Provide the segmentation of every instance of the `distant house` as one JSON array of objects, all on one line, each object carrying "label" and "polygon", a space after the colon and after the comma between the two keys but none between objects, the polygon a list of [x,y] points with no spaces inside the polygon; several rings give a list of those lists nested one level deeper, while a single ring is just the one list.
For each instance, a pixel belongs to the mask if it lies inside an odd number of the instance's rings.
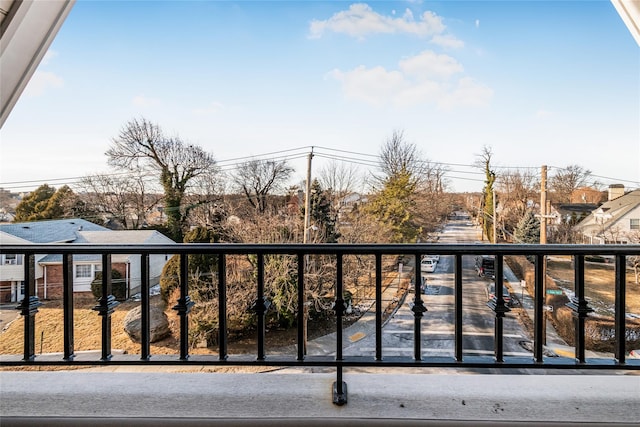
[{"label": "distant house", "polygon": [[[173,241],[155,230],[122,230],[114,231],[80,219],[65,219],[0,225],[0,249],[2,244],[25,243],[37,244],[42,243],[66,243],[70,244],[89,243],[96,245],[105,244],[171,244]],[[62,297],[62,256],[58,254],[41,254],[36,256],[36,296],[47,299],[53,299]],[[0,270],[0,301],[20,301],[24,294],[23,254],[6,254],[2,251]],[[100,255],[76,254],[73,258],[73,292],[90,292],[90,284],[102,267]],[[136,293],[140,287],[140,255],[113,255],[112,260],[112,269],[119,270],[127,285],[128,295]],[[171,255],[150,255],[149,273],[152,285],[157,284],[163,267]]]},{"label": "distant house", "polygon": [[599,207],[597,204],[587,203],[553,203],[551,206],[551,210],[550,215],[552,218],[548,225],[552,226],[562,224],[577,224],[587,217],[595,210]]},{"label": "distant house", "polygon": [[338,222],[344,223],[344,216],[349,214],[358,206],[364,204],[368,202],[367,196],[356,193],[349,193],[339,200],[338,211]]},{"label": "distant house", "polygon": [[573,228],[582,235],[584,243],[595,244],[637,243],[640,238],[640,190],[635,190],[617,197],[614,197],[620,193],[617,186],[612,193],[610,190],[610,200],[600,206]]},{"label": "distant house", "polygon": [[15,215],[9,212],[2,208],[0,208],[0,223],[9,223],[13,221],[15,217]]},{"label": "distant house", "polygon": [[[597,189],[589,187],[581,187],[576,189],[571,193],[570,200],[570,204],[579,204],[598,205],[602,203],[607,201],[607,191],[601,191]],[[609,190],[615,189],[619,188],[619,184],[613,184]],[[622,186],[622,193],[616,195],[615,197],[618,197],[624,194],[624,186]],[[613,190],[614,192],[617,190]]]}]

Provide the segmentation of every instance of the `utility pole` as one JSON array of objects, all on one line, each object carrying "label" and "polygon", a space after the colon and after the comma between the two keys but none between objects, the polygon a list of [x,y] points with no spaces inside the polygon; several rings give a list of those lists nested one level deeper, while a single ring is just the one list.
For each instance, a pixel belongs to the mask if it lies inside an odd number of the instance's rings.
[{"label": "utility pole", "polygon": [[[308,239],[310,228],[310,211],[311,203],[310,199],[311,185],[311,176],[313,152],[313,145],[307,159],[307,170],[305,190],[305,202],[304,221],[303,240],[303,244],[308,243],[309,237]],[[304,320],[303,325],[303,352],[305,356],[307,352],[308,322],[308,311],[306,293],[306,284],[303,290],[303,308],[302,306]],[[308,254],[305,257],[305,272],[308,265]]]},{"label": "utility pole", "polygon": [[310,202],[311,180],[311,175],[313,152],[313,145],[311,151],[308,155],[307,166],[306,184],[305,195],[305,207],[304,224],[303,243],[307,243],[309,239],[308,239],[310,227],[310,208],[311,200]]}]

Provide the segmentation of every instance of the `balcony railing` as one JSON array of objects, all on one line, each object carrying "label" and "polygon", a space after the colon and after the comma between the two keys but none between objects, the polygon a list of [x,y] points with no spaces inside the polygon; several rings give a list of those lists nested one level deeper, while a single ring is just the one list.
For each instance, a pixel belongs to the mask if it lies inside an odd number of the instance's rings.
[{"label": "balcony railing", "polygon": [[[206,365],[229,366],[332,367],[337,370],[332,399],[336,405],[347,403],[347,389],[343,377],[343,369],[352,367],[469,368],[518,369],[626,370],[640,370],[640,359],[628,359],[625,340],[626,278],[627,257],[640,256],[640,245],[522,245],[424,244],[383,245],[361,244],[348,245],[334,244],[192,244],[158,245],[1,245],[2,253],[24,254],[25,297],[18,307],[24,319],[24,349],[21,355],[0,355],[0,366],[29,366],[52,365],[78,366],[95,365]],[[411,292],[414,323],[412,356],[383,355],[383,256],[402,256],[418,267],[424,253],[453,257],[453,356],[424,356],[422,349],[422,318],[427,309],[420,286],[414,286]],[[303,307],[305,302],[305,263],[308,256],[329,255],[335,258],[335,282],[334,305],[336,331],[335,354],[327,355],[306,355],[305,310],[297,310],[297,332],[296,355],[267,355],[265,349],[265,315],[269,304],[265,291],[265,256],[288,255],[297,259],[297,307]],[[493,356],[470,356],[463,351],[463,303],[466,297],[463,291],[463,257],[483,255],[495,256],[495,299],[488,304],[493,311],[495,321]],[[375,296],[375,355],[344,355],[343,322],[345,312],[343,262],[345,256],[366,255],[374,258]],[[180,256],[180,297],[175,308],[180,320],[180,349],[177,355],[152,355],[150,351],[150,333],[149,256],[154,254],[175,254]],[[592,310],[585,295],[585,257],[591,255],[610,255],[615,261],[615,351],[612,358],[587,358],[585,350],[585,320]],[[505,355],[503,320],[509,308],[503,297],[503,268],[504,256],[525,255],[534,258],[535,274],[533,321],[533,350],[530,357]],[[111,257],[116,254],[137,254],[141,256],[141,282],[142,334],[139,355],[113,355],[111,345],[111,315],[117,303],[111,293]],[[567,306],[573,311],[575,326],[575,358],[545,356],[545,296],[544,279],[545,257],[550,255],[572,256],[574,268],[574,297]],[[188,318],[194,303],[189,296],[188,283],[189,273],[188,254],[216,255],[217,259],[218,313],[219,330],[217,355],[190,355]],[[99,358],[78,357],[74,352],[73,293],[73,254],[98,254],[102,256],[103,285],[102,295],[95,309],[102,318],[101,342],[102,346]],[[254,310],[258,332],[254,359],[246,355],[232,356],[228,353],[227,315],[227,257],[252,255],[256,261]],[[61,254],[63,259],[64,350],[62,356],[35,355],[35,318],[42,303],[35,293],[35,254]],[[422,274],[419,267],[412,271],[412,283],[421,283]]]}]

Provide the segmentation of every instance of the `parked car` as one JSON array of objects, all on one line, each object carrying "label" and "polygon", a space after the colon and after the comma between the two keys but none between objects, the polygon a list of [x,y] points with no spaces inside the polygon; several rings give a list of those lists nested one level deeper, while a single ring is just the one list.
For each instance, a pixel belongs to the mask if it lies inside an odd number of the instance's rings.
[{"label": "parked car", "polygon": [[[510,306],[512,301],[511,298],[510,294],[506,286],[504,284],[503,286],[503,299],[508,307],[509,306]],[[488,293],[489,295],[489,300],[494,300],[496,299],[495,288],[495,284],[491,283],[489,287]]]},{"label": "parked car", "polygon": [[421,258],[429,258],[433,259],[437,262],[439,262],[440,258],[440,256],[438,255],[425,255]]},{"label": "parked car", "polygon": [[633,349],[635,350],[631,350],[629,354],[629,358],[631,358],[640,359],[640,349]]},{"label": "parked car", "polygon": [[495,278],[495,260],[493,256],[487,255],[476,256],[475,263],[475,267],[478,275],[481,277],[491,278],[491,279]]},{"label": "parked car", "polygon": [[429,258],[423,258],[421,261],[421,271],[424,272],[434,272],[437,265],[437,261],[433,259]]}]

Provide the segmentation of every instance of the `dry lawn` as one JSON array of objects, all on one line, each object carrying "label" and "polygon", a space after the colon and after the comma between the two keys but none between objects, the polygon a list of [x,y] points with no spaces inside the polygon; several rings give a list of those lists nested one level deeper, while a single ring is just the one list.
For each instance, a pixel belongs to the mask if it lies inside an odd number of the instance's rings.
[{"label": "dry lawn", "polygon": [[[614,312],[615,296],[615,270],[613,264],[603,263],[585,263],[585,295],[598,314],[613,316]],[[558,286],[574,291],[574,271],[570,258],[554,257],[547,261],[547,272],[556,282]],[[632,270],[628,269],[626,276],[627,287],[626,298],[626,312],[640,315],[640,286],[636,281]]]},{"label": "dry lawn", "polygon": [[[54,353],[63,352],[63,318],[62,301],[53,301],[46,301],[36,315],[36,331],[35,348],[36,354],[43,353]],[[102,317],[91,308],[97,304],[93,298],[79,297],[74,300],[74,347],[76,351],[101,350],[101,341]],[[138,302],[125,302],[116,307],[112,317],[112,350],[124,351],[129,354],[140,354],[140,344],[132,341],[123,329],[124,319],[128,311],[141,303]],[[23,350],[23,318],[18,318],[0,336],[0,354],[21,354]],[[172,336],[164,340],[151,344],[151,354],[177,354],[178,341]],[[153,297],[152,304],[161,303],[160,297]]]}]

